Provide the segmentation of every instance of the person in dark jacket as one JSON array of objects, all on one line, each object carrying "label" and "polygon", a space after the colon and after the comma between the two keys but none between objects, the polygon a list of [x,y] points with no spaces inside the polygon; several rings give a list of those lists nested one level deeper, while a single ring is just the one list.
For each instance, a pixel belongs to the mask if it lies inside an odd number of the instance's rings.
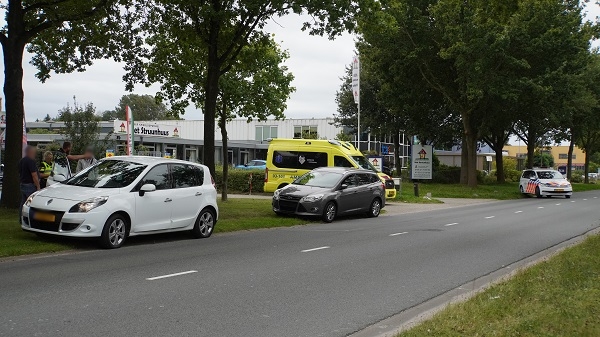
[{"label": "person in dark jacket", "polygon": [[20,182],[21,200],[21,207],[19,208],[20,222],[22,221],[22,207],[31,194],[40,190],[40,183],[37,165],[35,160],[37,152],[36,146],[27,146],[25,153],[26,155],[19,161],[18,166]]}]

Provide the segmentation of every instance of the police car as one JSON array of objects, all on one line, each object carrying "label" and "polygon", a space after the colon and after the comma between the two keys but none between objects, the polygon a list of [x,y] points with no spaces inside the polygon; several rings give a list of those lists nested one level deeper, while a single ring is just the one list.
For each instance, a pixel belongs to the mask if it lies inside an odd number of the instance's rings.
[{"label": "police car", "polygon": [[553,169],[541,168],[530,169],[524,170],[520,179],[520,193],[528,195],[534,195],[541,199],[544,196],[548,197],[555,196],[563,196],[566,198],[570,198],[573,192],[571,183],[566,180],[560,172]]}]

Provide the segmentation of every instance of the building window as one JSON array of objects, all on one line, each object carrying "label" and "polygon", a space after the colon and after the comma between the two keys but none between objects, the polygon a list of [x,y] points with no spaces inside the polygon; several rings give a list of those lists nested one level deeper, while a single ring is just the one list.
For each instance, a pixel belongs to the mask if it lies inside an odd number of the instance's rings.
[{"label": "building window", "polygon": [[317,139],[318,137],[317,126],[294,126],[294,138],[297,139]]},{"label": "building window", "polygon": [[258,141],[264,141],[268,139],[277,138],[278,131],[278,127],[276,126],[256,126],[255,132],[255,139]]},{"label": "building window", "polygon": [[[568,159],[568,154],[559,154],[559,159],[563,159],[564,160]],[[576,158],[576,154],[573,154],[572,157],[573,160],[577,159]]]}]

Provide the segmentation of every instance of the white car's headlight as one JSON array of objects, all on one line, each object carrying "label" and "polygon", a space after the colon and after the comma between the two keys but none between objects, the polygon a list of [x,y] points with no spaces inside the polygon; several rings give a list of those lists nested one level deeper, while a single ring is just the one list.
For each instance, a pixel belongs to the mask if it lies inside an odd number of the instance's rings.
[{"label": "white car's headlight", "polygon": [[86,213],[93,209],[105,204],[108,199],[108,197],[96,197],[94,198],[88,199],[80,202],[72,207],[69,211],[71,213]]},{"label": "white car's headlight", "polygon": [[32,202],[34,197],[39,193],[39,191],[35,191],[37,192],[32,193],[28,198],[25,203],[26,206],[30,206]]},{"label": "white car's headlight", "polygon": [[316,194],[312,195],[306,196],[302,198],[302,201],[307,202],[314,202],[320,200],[324,197],[324,194]]}]

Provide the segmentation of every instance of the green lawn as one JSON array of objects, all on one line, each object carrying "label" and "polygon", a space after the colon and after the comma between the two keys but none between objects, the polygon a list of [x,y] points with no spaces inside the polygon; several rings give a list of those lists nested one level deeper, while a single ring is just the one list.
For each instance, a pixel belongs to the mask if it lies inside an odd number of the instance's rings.
[{"label": "green lawn", "polygon": [[[489,184],[481,184],[476,188],[470,188],[464,185],[458,184],[443,184],[419,183],[419,191],[421,198],[431,192],[431,198],[464,198],[487,199],[496,199],[500,200],[517,199],[522,197],[519,191],[519,183]],[[402,194],[400,198],[405,198],[408,200],[414,198],[413,183],[404,183],[402,187]],[[573,184],[574,191],[579,192],[600,189],[600,184]]]},{"label": "green lawn", "polygon": [[580,245],[568,249],[552,258],[518,274],[514,278],[492,287],[464,303],[452,305],[424,323],[399,335],[399,337],[452,336],[515,336],[526,337],[549,336],[600,336],[600,236],[593,236]]},{"label": "green lawn", "polygon": [[[227,202],[219,202],[220,218],[214,233],[264,228],[283,227],[306,224],[311,220],[292,217],[279,217],[273,213],[270,200],[258,199],[232,199]],[[29,254],[57,252],[76,248],[83,249],[96,249],[94,242],[61,238],[41,238],[34,234],[22,231],[18,223],[18,211],[0,209],[0,257],[15,256]],[[160,240],[161,235],[156,235],[149,238],[140,238],[136,240],[143,243]],[[162,235],[166,240],[186,237],[183,235],[175,236]]]}]

